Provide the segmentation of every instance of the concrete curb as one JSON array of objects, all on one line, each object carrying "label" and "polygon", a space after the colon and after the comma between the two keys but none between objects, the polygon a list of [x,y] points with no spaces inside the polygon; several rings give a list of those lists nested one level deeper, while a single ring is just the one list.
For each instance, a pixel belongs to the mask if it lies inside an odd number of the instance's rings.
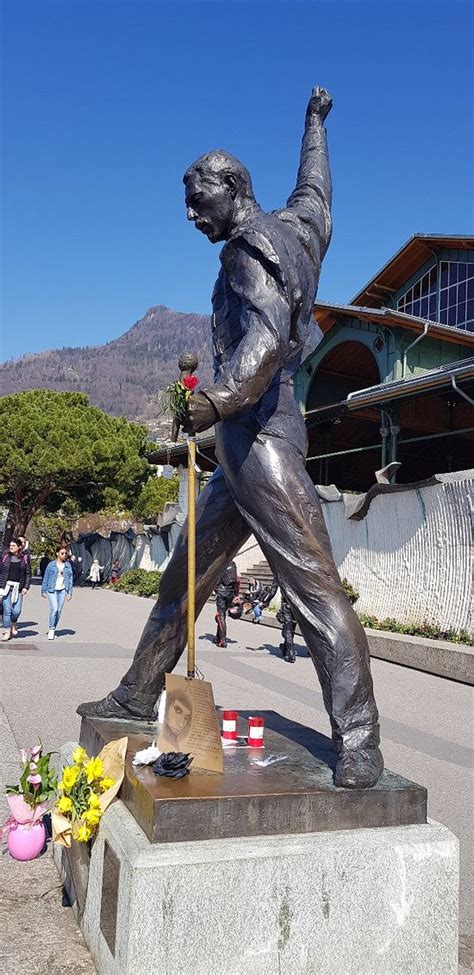
[{"label": "concrete curb", "polygon": [[[368,639],[371,656],[466,684],[474,685],[474,647],[462,644],[456,644],[446,641],[429,639],[422,637],[377,630],[367,628],[365,631]],[[281,630],[280,625],[273,615],[263,614],[260,624]],[[248,623],[252,622],[251,618],[243,616],[241,620]],[[301,635],[298,626],[296,633]]]}]

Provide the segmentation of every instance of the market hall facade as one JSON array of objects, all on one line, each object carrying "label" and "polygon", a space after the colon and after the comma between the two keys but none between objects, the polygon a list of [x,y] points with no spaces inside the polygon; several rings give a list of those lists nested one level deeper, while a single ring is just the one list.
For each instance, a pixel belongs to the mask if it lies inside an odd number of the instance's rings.
[{"label": "market hall facade", "polygon": [[[348,304],[315,303],[313,314],[322,335],[319,345],[303,363],[294,378],[294,392],[306,422],[309,437],[308,470],[316,485],[336,484],[342,490],[366,491],[376,482],[375,472],[395,460],[401,464],[395,476],[399,483],[415,483],[436,475],[474,467],[474,237],[442,236],[415,234]],[[186,463],[186,445],[162,446],[150,458],[154,463],[179,465]],[[213,436],[208,434],[198,441],[199,465],[203,471],[212,471],[216,464]]]},{"label": "market hall facade", "polygon": [[323,334],[322,341],[302,365],[295,378],[294,389],[309,431],[308,469],[314,483],[326,485],[332,483],[345,490],[366,490],[375,482],[375,471],[395,460],[401,464],[396,476],[399,483],[413,483],[438,474],[474,467],[474,237],[433,236],[415,234],[348,304],[316,303],[313,315]]}]

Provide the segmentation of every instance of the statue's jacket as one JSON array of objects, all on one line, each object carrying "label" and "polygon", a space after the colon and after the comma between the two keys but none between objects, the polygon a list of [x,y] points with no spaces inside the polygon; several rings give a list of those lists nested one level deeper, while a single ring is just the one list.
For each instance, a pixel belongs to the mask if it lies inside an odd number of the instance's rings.
[{"label": "statue's jacket", "polygon": [[318,340],[312,314],[313,302],[317,287],[322,256],[321,238],[314,221],[306,221],[291,208],[264,214],[256,205],[248,217],[221,250],[221,269],[213,291],[212,333],[215,381],[205,392],[214,405],[221,421],[216,427],[217,455],[224,468],[235,450],[234,438],[243,438],[248,443],[269,435],[286,439],[305,454],[307,441],[305,426],[292,389],[292,378],[302,361],[314,348]]}]

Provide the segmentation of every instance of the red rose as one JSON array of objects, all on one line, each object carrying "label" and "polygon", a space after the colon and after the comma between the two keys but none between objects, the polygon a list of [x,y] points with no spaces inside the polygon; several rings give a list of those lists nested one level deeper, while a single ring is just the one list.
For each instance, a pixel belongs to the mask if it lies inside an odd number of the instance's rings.
[{"label": "red rose", "polygon": [[182,378],[184,379],[182,381],[184,388],[192,392],[197,386],[199,381],[198,378],[192,375],[188,375]]}]

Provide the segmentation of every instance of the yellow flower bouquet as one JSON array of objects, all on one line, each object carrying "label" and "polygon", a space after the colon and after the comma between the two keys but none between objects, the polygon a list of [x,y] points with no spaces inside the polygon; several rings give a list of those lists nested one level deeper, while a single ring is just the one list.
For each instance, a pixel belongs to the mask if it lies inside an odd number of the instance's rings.
[{"label": "yellow flower bouquet", "polygon": [[58,786],[59,795],[52,810],[52,829],[53,841],[69,848],[73,839],[80,843],[88,842],[96,833],[101,817],[112,800],[118,792],[123,779],[125,758],[128,740],[127,737],[107,743],[97,758],[90,757],[82,747],[77,747],[72,754],[73,764],[64,767]]}]

